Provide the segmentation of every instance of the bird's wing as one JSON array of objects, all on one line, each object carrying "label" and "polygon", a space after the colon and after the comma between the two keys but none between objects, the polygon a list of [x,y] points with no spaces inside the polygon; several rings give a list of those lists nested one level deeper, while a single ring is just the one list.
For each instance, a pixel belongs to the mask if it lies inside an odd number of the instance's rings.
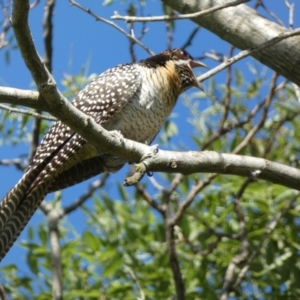
[{"label": "bird's wing", "polygon": [[[132,64],[118,66],[108,70],[99,76],[78,93],[73,102],[74,106],[93,118],[98,124],[103,125],[113,116],[121,111],[126,104],[134,95],[138,90],[141,84],[140,76],[136,67]],[[66,160],[71,154],[72,150],[77,151],[86,141],[59,120],[50,129],[43,139],[29,167],[31,168],[42,163],[48,164],[51,159],[56,156],[64,150],[67,155]],[[68,149],[70,145],[73,149]]]},{"label": "bird's wing", "polygon": [[[134,64],[127,64],[118,66],[108,70],[99,76],[78,93],[73,102],[74,106],[93,118],[98,124],[103,125],[113,116],[121,111],[126,104],[137,92],[140,87],[141,83],[140,77],[137,69]],[[60,174],[59,170],[68,160],[68,169],[73,166],[81,162],[85,158],[72,155],[79,151],[87,141],[60,121],[53,125],[40,144],[29,168],[43,164],[45,167],[31,187],[32,189],[47,177],[53,176],[53,173]],[[74,162],[69,158],[73,156]]]}]

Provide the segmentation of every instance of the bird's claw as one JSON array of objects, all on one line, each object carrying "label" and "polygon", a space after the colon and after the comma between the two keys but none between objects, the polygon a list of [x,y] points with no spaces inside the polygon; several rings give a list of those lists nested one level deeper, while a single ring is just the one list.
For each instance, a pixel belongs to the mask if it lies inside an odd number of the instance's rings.
[{"label": "bird's claw", "polygon": [[124,181],[124,186],[130,186],[135,184],[139,182],[146,173],[148,176],[152,176],[153,174],[147,170],[147,165],[146,160],[153,157],[154,155],[158,153],[158,145],[154,145],[150,147],[150,151],[149,151],[142,156],[140,163],[136,164],[135,167],[135,173],[131,176],[127,177]]},{"label": "bird's claw", "polygon": [[121,132],[122,131],[116,130],[112,130],[114,131],[111,131],[112,136],[116,139],[118,139],[121,143],[124,139],[124,137]]}]

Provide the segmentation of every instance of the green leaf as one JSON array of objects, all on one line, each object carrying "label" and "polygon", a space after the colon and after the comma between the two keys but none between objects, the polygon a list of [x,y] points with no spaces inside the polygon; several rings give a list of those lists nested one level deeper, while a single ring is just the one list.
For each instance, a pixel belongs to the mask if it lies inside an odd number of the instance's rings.
[{"label": "green leaf", "polygon": [[122,200],[127,201],[129,201],[129,196],[127,190],[128,189],[125,189],[124,185],[119,182],[117,184],[118,190],[121,196]]},{"label": "green leaf", "polygon": [[101,244],[99,239],[93,234],[89,231],[85,231],[83,234],[82,239],[86,246],[90,248],[93,252],[99,251]]},{"label": "green leaf", "polygon": [[105,263],[104,269],[103,272],[103,276],[106,277],[114,276],[117,271],[118,270],[122,268],[123,264],[123,260],[122,255],[119,254],[115,256],[114,259],[112,259]]},{"label": "green leaf", "polygon": [[48,237],[48,233],[45,228],[44,225],[39,225],[38,227],[38,231],[39,237],[43,246],[46,246],[47,245]]},{"label": "green leaf", "polygon": [[268,244],[267,243],[266,252],[266,261],[268,265],[269,263],[269,265],[274,262],[274,259],[277,248],[276,246],[276,242],[275,242],[271,240],[270,240]]},{"label": "green leaf", "polygon": [[29,252],[27,256],[27,263],[31,271],[36,275],[37,275],[39,270],[38,269],[38,261],[36,256],[31,252]]},{"label": "green leaf", "polygon": [[29,239],[30,241],[34,239],[34,231],[32,226],[29,226],[28,229],[27,233],[28,237],[28,241]]},{"label": "green leaf", "polygon": [[242,72],[237,68],[234,69],[235,81],[238,87],[242,87],[242,86],[244,82],[244,80]]},{"label": "green leaf", "polygon": [[247,98],[251,98],[257,95],[259,89],[262,83],[261,79],[258,79],[254,81],[248,85],[248,90],[247,88],[246,96]]}]

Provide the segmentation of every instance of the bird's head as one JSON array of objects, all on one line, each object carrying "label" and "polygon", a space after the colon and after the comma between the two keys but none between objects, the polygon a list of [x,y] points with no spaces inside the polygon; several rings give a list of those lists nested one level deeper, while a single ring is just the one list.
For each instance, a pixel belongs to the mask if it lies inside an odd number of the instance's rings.
[{"label": "bird's head", "polygon": [[174,50],[169,50],[173,61],[174,61],[175,67],[180,76],[182,84],[182,93],[186,90],[191,87],[195,87],[204,90],[202,85],[201,83],[197,81],[196,77],[192,69],[198,67],[203,67],[207,68],[207,66],[203,63],[196,60],[186,51],[182,49],[172,49]]},{"label": "bird's head", "polygon": [[203,90],[203,87],[201,83],[197,81],[196,77],[192,69],[198,67],[203,67],[208,68],[205,64],[194,59],[186,50],[175,48],[176,49],[167,50],[149,58],[143,61],[142,62],[149,67],[155,67],[159,66],[163,67],[167,66],[168,62],[174,62],[175,70],[178,74],[181,82],[181,93],[191,87],[195,87]]}]

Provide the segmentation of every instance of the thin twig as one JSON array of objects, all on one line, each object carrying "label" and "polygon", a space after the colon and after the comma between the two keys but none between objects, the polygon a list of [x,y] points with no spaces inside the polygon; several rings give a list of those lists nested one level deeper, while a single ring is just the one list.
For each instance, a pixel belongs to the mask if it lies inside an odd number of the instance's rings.
[{"label": "thin twig", "polygon": [[284,27],[284,23],[274,14],[276,13],[274,13],[266,7],[262,0],[258,0],[254,8],[254,9],[258,10],[257,9],[260,5],[275,21],[283,27]]},{"label": "thin twig", "polygon": [[34,8],[39,4],[40,0],[35,0],[34,2],[30,4],[30,9],[33,9]]},{"label": "thin twig", "polygon": [[[136,56],[134,50],[134,46],[135,42],[131,39],[129,39],[129,51],[131,58],[131,62],[134,63],[136,62]],[[134,36],[133,22],[132,24],[131,22],[130,27],[130,31],[132,36]]]},{"label": "thin twig", "polygon": [[55,0],[47,0],[45,5],[44,14],[43,25],[44,33],[43,31],[44,45],[44,62],[50,73],[52,73],[52,66],[53,48],[52,44],[53,40],[53,24],[52,20],[53,16],[53,12],[55,4]]},{"label": "thin twig", "polygon": [[201,28],[198,24],[193,30],[188,37],[186,41],[186,42],[179,48],[184,49],[191,45],[194,38],[200,29]]},{"label": "thin twig", "polygon": [[55,118],[51,116],[42,115],[42,114],[31,111],[15,108],[10,107],[2,104],[0,104],[0,108],[1,108],[10,112],[12,112],[22,114],[29,115],[36,118],[52,121],[56,121],[56,118]]},{"label": "thin twig", "polygon": [[228,7],[235,6],[239,5],[243,3],[249,2],[251,0],[237,0],[235,1],[229,2],[224,4],[213,7],[206,10],[195,13],[179,15],[180,16],[170,16],[166,15],[162,16],[142,17],[122,16],[117,13],[119,12],[114,12],[114,14],[111,18],[111,19],[118,20],[123,20],[127,22],[152,22],[163,21],[178,20],[189,19],[198,17],[209,14],[214,12]]},{"label": "thin twig", "polygon": [[205,219],[200,218],[199,214],[192,211],[188,211],[185,213],[194,217],[192,218],[194,218],[204,226],[207,228],[209,234],[211,235],[215,235],[218,239],[227,238],[231,239],[238,240],[240,239],[241,233],[231,233],[219,232],[210,225],[212,224],[210,224],[204,220]]},{"label": "thin twig", "polygon": [[210,50],[210,52],[204,52],[202,56],[197,57],[197,59],[202,60],[206,58],[209,58],[217,62],[224,62],[225,60],[225,55],[222,53],[220,53],[214,50]]},{"label": "thin twig", "polygon": [[0,34],[0,50],[9,44],[8,43],[5,39],[7,34],[11,27],[11,25],[9,21],[10,16],[9,13],[9,7],[10,1],[7,1],[7,4],[5,5],[1,2],[3,4],[2,7],[1,6],[4,16],[4,20],[2,21],[3,25],[2,26],[3,28],[1,33]]},{"label": "thin twig", "polygon": [[170,203],[167,203],[167,209],[164,215],[165,222],[166,238],[166,243],[168,251],[170,263],[170,265],[173,276],[175,286],[176,294],[176,299],[180,300],[184,300],[185,298],[185,288],[177,256],[175,241],[174,232],[174,228],[175,224],[172,220],[170,205]]},{"label": "thin twig", "polygon": [[200,250],[195,248],[197,247],[193,245],[191,241],[187,240],[184,241],[191,247],[191,250],[194,254],[205,257],[212,253],[217,247],[221,240],[221,239],[222,238],[217,236],[216,240],[212,242],[208,245],[208,248],[204,250],[202,249]]},{"label": "thin twig", "polygon": [[140,293],[140,298],[139,296],[138,300],[145,300],[146,298],[145,299],[145,294],[139,282],[132,269],[125,265],[124,267],[126,271],[130,274],[133,280],[137,286]]},{"label": "thin twig", "polygon": [[[0,165],[8,166],[13,165],[19,170],[23,172],[24,172],[25,168],[26,169],[28,164],[28,160],[25,160],[21,159],[18,158],[14,159],[4,159],[0,160]],[[25,161],[25,164],[24,162]]]},{"label": "thin twig", "polygon": [[293,31],[289,31],[281,33],[277,36],[263,43],[256,47],[241,51],[236,55],[209,71],[202,75],[197,78],[197,80],[201,82],[211,77],[222,70],[226,68],[232,64],[248,56],[272,46],[277,43],[283,40],[291,37],[300,35],[300,29],[297,29]]},{"label": "thin twig", "polygon": [[293,23],[294,25],[294,3],[291,4],[287,1],[289,0],[285,0],[285,3],[286,5],[289,9],[289,29],[292,30],[294,26]]},{"label": "thin twig", "polygon": [[60,218],[60,215],[56,213],[56,209],[54,207],[47,216],[48,227],[49,231],[49,237],[50,251],[52,271],[52,300],[63,300],[63,291],[62,268],[61,252],[60,239],[59,228],[58,226]]},{"label": "thin twig", "polygon": [[108,173],[104,173],[101,177],[101,178],[95,181],[91,184],[89,186],[87,191],[82,195],[74,201],[69,205],[64,208],[63,209],[63,216],[68,214],[76,210],[76,209],[84,204],[86,200],[87,200],[92,196],[95,191],[101,187],[103,187],[109,175]]},{"label": "thin twig", "polygon": [[147,202],[147,203],[155,209],[162,214],[164,214],[166,209],[165,208],[165,207],[154,200],[140,183],[135,184],[137,191]]},{"label": "thin twig", "polygon": [[[232,70],[230,65],[227,69],[227,73],[225,86],[226,86],[224,101],[224,112],[220,123],[219,130],[221,132],[223,130],[224,126],[229,114],[230,105],[231,101],[231,82],[232,78],[231,74]],[[229,53],[229,57],[233,57],[232,56],[234,50],[234,47],[232,46],[231,45]]]},{"label": "thin twig", "polygon": [[8,298],[5,291],[4,287],[0,282],[0,300],[8,300]]},{"label": "thin twig", "polygon": [[299,106],[300,104],[300,87],[297,85],[293,83],[292,83],[295,93],[296,96],[298,100]]},{"label": "thin twig", "polygon": [[148,177],[148,178],[150,182],[156,190],[160,191],[161,192],[165,192],[165,190],[164,186],[163,186],[157,182],[157,180],[152,176]]},{"label": "thin twig", "polygon": [[175,226],[182,217],[187,208],[188,208],[193,201],[197,194],[202,190],[208,185],[212,182],[211,181],[219,174],[212,173],[214,174],[209,174],[206,178],[193,187],[186,198],[186,200],[181,203],[178,210],[177,211],[174,216],[169,222]]},{"label": "thin twig", "polygon": [[82,6],[73,0],[69,0],[71,4],[72,5],[73,5],[84,11],[92,16],[98,21],[100,21],[111,26],[122,33],[123,34],[128,38],[132,40],[137,44],[140,46],[147,52],[151,55],[152,55],[156,54],[151,50],[148,47],[133,36],[130,34],[129,34],[124,30],[113,22],[99,16],[94,13],[89,9]]}]

